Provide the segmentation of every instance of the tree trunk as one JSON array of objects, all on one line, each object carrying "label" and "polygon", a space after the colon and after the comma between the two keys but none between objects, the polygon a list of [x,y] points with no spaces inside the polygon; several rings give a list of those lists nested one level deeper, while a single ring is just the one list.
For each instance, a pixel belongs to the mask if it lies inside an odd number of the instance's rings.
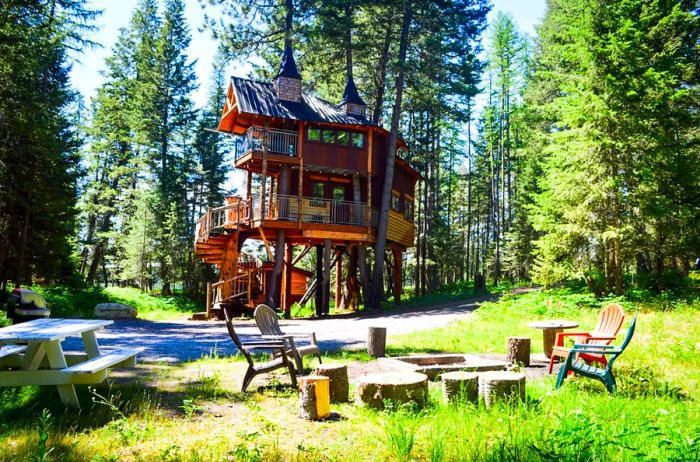
[{"label": "tree trunk", "polygon": [[[284,229],[278,229],[276,233],[275,258],[271,281],[271,286],[269,291],[268,300],[271,304],[270,306],[279,306],[280,296],[281,276],[284,262],[285,242],[286,235]],[[289,204],[279,195],[286,196],[289,191],[289,186],[290,168],[288,164],[283,164],[280,171],[278,187],[278,214],[287,216]]]},{"label": "tree trunk", "polygon": [[399,47],[398,72],[395,88],[396,94],[392,114],[391,128],[389,140],[389,147],[385,172],[377,237],[371,292],[371,299],[368,304],[371,308],[379,308],[382,291],[383,257],[386,244],[389,211],[390,205],[397,146],[399,124],[402,105],[405,69],[409,30],[412,19],[412,6],[410,1],[407,1],[404,13]]}]

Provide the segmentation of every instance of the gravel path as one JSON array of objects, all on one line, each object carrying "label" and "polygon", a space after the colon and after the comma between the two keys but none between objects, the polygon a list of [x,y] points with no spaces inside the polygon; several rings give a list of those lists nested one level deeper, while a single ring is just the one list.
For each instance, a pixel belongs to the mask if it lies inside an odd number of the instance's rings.
[{"label": "gravel path", "polygon": [[[100,345],[106,347],[129,346],[145,346],[145,351],[139,356],[139,360],[149,362],[177,362],[193,360],[214,352],[221,354],[234,354],[236,349],[229,337],[224,323],[220,321],[159,321],[126,320],[117,322],[97,334]],[[281,327],[286,332],[316,332],[321,351],[344,349],[360,349],[364,347],[368,326],[387,327],[389,338],[393,335],[442,327],[456,320],[465,318],[483,302],[496,297],[479,297],[429,308],[421,308],[389,311],[373,314],[356,314],[316,319],[280,320]],[[244,339],[260,333],[253,320],[236,322],[236,332]],[[64,347],[68,350],[82,350],[81,340],[77,338],[66,339]]]}]

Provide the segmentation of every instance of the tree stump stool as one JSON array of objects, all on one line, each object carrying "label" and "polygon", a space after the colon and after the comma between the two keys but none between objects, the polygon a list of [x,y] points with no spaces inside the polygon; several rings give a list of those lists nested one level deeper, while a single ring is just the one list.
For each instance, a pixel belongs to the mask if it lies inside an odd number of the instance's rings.
[{"label": "tree stump stool", "polygon": [[386,336],[386,327],[369,327],[368,329],[367,350],[369,355],[376,358],[385,356]]},{"label": "tree stump stool", "polygon": [[410,402],[415,402],[419,407],[423,407],[427,403],[428,397],[428,377],[424,374],[412,372],[404,373],[379,373],[366,375],[358,378],[356,393],[361,404],[371,408],[382,410],[384,408],[386,400],[399,404]]},{"label": "tree stump stool", "polygon": [[329,384],[329,377],[310,375],[308,376],[299,377],[300,395],[299,416],[307,420],[320,420],[326,418],[330,413]]},{"label": "tree stump stool", "polygon": [[511,400],[516,400],[525,401],[525,388],[526,378],[524,374],[505,371],[482,372],[479,377],[479,394],[482,396],[487,407],[493,405],[496,401]]},{"label": "tree stump stool", "polygon": [[456,371],[442,374],[441,378],[443,386],[443,396],[445,402],[466,401],[474,403],[478,403],[478,380],[479,374],[471,372]]},{"label": "tree stump stool", "polygon": [[513,364],[521,364],[527,367],[530,365],[530,348],[531,340],[527,337],[509,337],[507,345],[507,361]]},{"label": "tree stump stool", "polygon": [[340,364],[323,364],[316,367],[314,374],[318,376],[324,376],[329,378],[330,394],[330,403],[336,403],[347,402],[349,395],[349,388],[347,366]]}]

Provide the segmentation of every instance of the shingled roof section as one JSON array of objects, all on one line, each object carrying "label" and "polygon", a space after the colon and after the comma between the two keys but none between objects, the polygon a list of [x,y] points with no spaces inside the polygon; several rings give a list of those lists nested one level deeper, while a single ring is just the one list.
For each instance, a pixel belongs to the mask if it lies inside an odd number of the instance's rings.
[{"label": "shingled roof section", "polygon": [[303,92],[301,102],[295,102],[280,100],[277,95],[272,84],[254,81],[233,76],[231,79],[240,113],[246,113],[278,118],[310,122],[358,125],[377,125],[366,118],[346,113],[337,106],[329,102]]}]

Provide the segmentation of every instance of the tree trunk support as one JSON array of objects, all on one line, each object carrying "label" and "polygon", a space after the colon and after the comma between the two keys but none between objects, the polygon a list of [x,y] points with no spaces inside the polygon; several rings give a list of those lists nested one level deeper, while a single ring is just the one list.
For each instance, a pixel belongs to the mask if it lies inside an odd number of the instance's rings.
[{"label": "tree trunk support", "polygon": [[394,303],[398,305],[402,304],[401,303],[402,287],[402,253],[399,248],[394,246],[392,250],[394,260],[393,281],[393,291]]},{"label": "tree trunk support", "polygon": [[323,274],[323,246],[317,244],[316,249],[316,287],[315,300],[316,316],[319,317],[323,314],[322,306],[323,304],[323,292],[322,288]]}]

